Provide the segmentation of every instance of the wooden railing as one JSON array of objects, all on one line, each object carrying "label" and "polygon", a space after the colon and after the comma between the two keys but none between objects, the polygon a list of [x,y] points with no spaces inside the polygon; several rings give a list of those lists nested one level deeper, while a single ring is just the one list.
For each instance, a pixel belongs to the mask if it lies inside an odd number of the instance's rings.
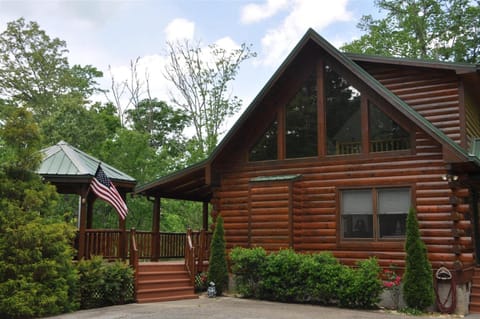
[{"label": "wooden railing", "polygon": [[195,283],[195,277],[197,273],[196,266],[196,261],[195,248],[193,244],[192,237],[192,233],[191,229],[188,229],[187,231],[185,243],[185,268],[189,274],[190,280],[193,286]]},{"label": "wooden railing", "polygon": [[87,229],[85,235],[85,257],[90,258],[94,255],[100,255],[107,259],[117,259],[121,257],[120,250],[120,240],[121,230],[103,229]]},{"label": "wooden railing", "polygon": [[[136,232],[135,228],[132,228],[130,232],[130,255],[129,253],[130,261],[130,265],[133,269],[134,273],[134,289],[135,293],[136,293],[138,286],[138,263],[139,265],[138,250],[136,240]],[[136,300],[136,295],[135,298]]]},{"label": "wooden railing", "polygon": [[[370,143],[370,152],[382,152],[402,150],[409,149],[410,145],[409,138],[391,138],[393,139],[371,140]],[[357,154],[361,152],[361,144],[360,140],[355,142],[337,142],[336,147],[336,154],[338,155]]]},{"label": "wooden railing", "polygon": [[[118,229],[87,229],[85,237],[85,254],[84,258],[90,258],[95,255],[103,256],[107,259],[127,259],[132,252],[132,238],[135,238],[136,249],[136,253],[139,260],[155,260],[169,258],[181,258],[185,257],[186,233],[161,232],[156,234],[148,231],[135,231],[134,237],[132,237],[131,231],[125,231],[125,250],[122,254],[121,247],[122,231]],[[211,234],[204,231],[196,232],[191,232],[191,237],[192,245],[195,250],[196,261],[208,258],[208,249],[210,245],[210,240]],[[200,266],[200,271],[202,270],[202,266]]]}]

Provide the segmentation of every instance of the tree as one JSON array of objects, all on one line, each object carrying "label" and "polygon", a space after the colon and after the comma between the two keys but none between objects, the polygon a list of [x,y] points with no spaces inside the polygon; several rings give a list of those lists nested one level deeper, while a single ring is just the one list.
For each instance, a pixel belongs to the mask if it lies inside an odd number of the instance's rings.
[{"label": "tree", "polygon": [[228,270],[226,256],[226,246],[225,242],[224,233],[223,219],[221,216],[217,216],[216,224],[211,243],[208,276],[208,282],[214,282],[216,287],[217,294],[221,296],[223,292],[228,286]]},{"label": "tree", "polygon": [[381,10],[386,10],[386,16],[381,19],[375,19],[370,15],[364,15],[357,27],[366,33],[361,38],[343,46],[342,50],[350,52],[409,58],[430,59],[447,61],[479,63],[480,59],[480,1],[460,0],[376,0],[375,5]]},{"label": "tree", "polygon": [[[44,139],[41,144],[54,144],[61,140],[65,140],[74,146],[81,148],[86,151],[92,150],[108,137],[108,130],[96,114],[96,108],[88,108],[89,103],[88,98],[98,90],[96,79],[103,74],[92,66],[70,65],[68,61],[66,43],[58,38],[51,38],[40,27],[36,22],[27,22],[22,18],[8,23],[5,31],[0,34],[0,97],[10,108],[2,113],[9,113],[15,108],[24,107],[31,111]],[[0,114],[4,118],[6,114]]]},{"label": "tree", "polygon": [[210,45],[206,48],[202,48],[200,44],[192,45],[189,41],[183,42],[167,43],[168,47],[169,62],[165,70],[165,76],[173,85],[175,92],[171,92],[172,100],[175,105],[186,111],[189,115],[195,131],[193,140],[195,145],[191,149],[193,154],[189,155],[196,161],[204,158],[209,155],[218,142],[218,138],[225,120],[239,110],[242,101],[236,96],[231,96],[229,85],[235,78],[242,62],[257,55],[244,43],[237,49],[229,51],[214,44]]},{"label": "tree", "polygon": [[31,113],[23,108],[18,108],[7,117],[4,125],[0,129],[0,241],[0,318],[23,318],[53,315],[76,309],[78,305],[76,301],[76,276],[72,262],[73,250],[71,244],[74,233],[73,229],[64,223],[56,222],[59,218],[53,214],[55,204],[58,195],[53,186],[43,183],[39,175],[35,173],[41,159],[39,153],[40,140],[39,131],[33,120]]},{"label": "tree", "polygon": [[97,90],[96,78],[101,77],[102,73],[92,66],[83,66],[75,65],[71,68],[66,57],[67,51],[65,42],[57,38],[52,39],[42,30],[36,22],[27,23],[21,18],[7,24],[6,30],[0,34],[0,97],[10,101],[13,105],[23,106],[32,111],[38,123],[47,118],[57,109],[59,98],[67,96],[71,99],[75,99],[75,104],[84,105],[88,97]]},{"label": "tree", "polygon": [[138,132],[150,135],[150,144],[153,148],[157,149],[163,146],[172,148],[172,152],[175,153],[175,148],[181,149],[180,145],[184,139],[182,134],[188,122],[188,115],[182,110],[174,109],[165,102],[154,99],[143,99],[131,109],[127,110],[127,115],[134,129]]},{"label": "tree", "polygon": [[420,236],[419,227],[415,209],[410,208],[407,218],[405,249],[406,254],[405,265],[404,283],[403,288],[404,298],[408,307],[423,311],[433,303],[435,299],[432,268],[428,259],[426,247]]}]

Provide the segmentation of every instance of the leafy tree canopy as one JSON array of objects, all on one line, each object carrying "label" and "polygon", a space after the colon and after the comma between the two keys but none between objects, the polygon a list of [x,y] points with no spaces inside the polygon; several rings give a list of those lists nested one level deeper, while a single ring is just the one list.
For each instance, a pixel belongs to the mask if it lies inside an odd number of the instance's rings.
[{"label": "leafy tree canopy", "polygon": [[361,38],[343,46],[342,50],[349,52],[398,57],[441,60],[443,61],[480,63],[480,0],[375,0],[375,5],[386,12],[385,18],[375,19],[370,15],[364,15],[358,25],[359,29],[366,32]]}]

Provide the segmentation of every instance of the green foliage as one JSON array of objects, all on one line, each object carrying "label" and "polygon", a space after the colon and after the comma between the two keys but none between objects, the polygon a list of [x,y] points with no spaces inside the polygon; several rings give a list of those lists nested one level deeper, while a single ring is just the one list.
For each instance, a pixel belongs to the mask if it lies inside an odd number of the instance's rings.
[{"label": "green foliage", "polygon": [[305,272],[302,274],[298,272],[302,263],[301,256],[296,254],[293,250],[288,249],[286,250],[281,250],[277,253],[267,255],[266,261],[262,275],[262,284],[260,287],[261,294],[265,299],[282,301],[287,302],[292,302],[296,300],[303,289],[304,278]]},{"label": "green foliage", "polygon": [[230,259],[232,263],[231,269],[235,276],[235,282],[237,291],[242,295],[246,297],[259,297],[258,291],[258,287],[261,279],[261,275],[264,271],[264,267],[267,255],[265,250],[261,247],[247,249],[240,247],[236,247],[230,251]]},{"label": "green foliage", "polygon": [[461,62],[480,63],[480,35],[478,31],[480,24],[480,2],[465,0],[376,0],[375,5],[381,10],[387,11],[385,17],[380,19],[375,19],[370,15],[363,16],[357,27],[366,33],[361,38],[343,46],[344,51],[360,53],[413,58],[430,59]]},{"label": "green foliage", "polygon": [[228,286],[228,269],[226,257],[226,247],[224,234],[223,219],[221,216],[218,216],[210,247],[210,253],[208,275],[208,282],[214,282],[216,286],[217,295],[222,295],[222,294]]},{"label": "green foliage", "polygon": [[62,223],[54,223],[58,219],[53,213],[58,195],[53,187],[42,182],[39,175],[33,173],[39,164],[38,148],[40,139],[37,128],[30,113],[22,108],[17,108],[8,115],[4,126],[0,128],[0,137],[3,161],[0,165],[0,318],[23,318],[53,315],[77,309],[76,297],[76,273],[72,265],[74,228]]},{"label": "green foliage", "polygon": [[433,285],[433,276],[431,264],[428,259],[426,247],[420,236],[420,232],[415,209],[411,208],[407,217],[407,222],[405,248],[406,253],[405,268],[403,291],[405,301],[408,307],[422,311],[434,303],[435,297]]},{"label": "green foliage", "polygon": [[126,264],[120,261],[110,263],[102,259],[102,257],[96,256],[89,260],[82,260],[77,264],[77,268],[79,276],[79,291],[80,307],[83,309],[93,308],[133,302],[134,298],[133,283],[133,270]]},{"label": "green foliage", "polygon": [[239,293],[246,297],[253,297],[277,301],[311,303],[329,305],[335,304],[343,307],[366,308],[372,308],[379,300],[379,296],[383,288],[379,275],[381,270],[375,258],[358,262],[356,269],[341,265],[331,253],[327,252],[316,254],[297,254],[292,250],[288,249],[266,255],[265,251],[261,248],[248,249],[236,248],[231,251],[230,256],[232,263],[232,269]]},{"label": "green foliage", "polygon": [[50,38],[40,27],[36,22],[26,22],[23,18],[7,23],[7,29],[0,35],[0,95],[4,96],[15,105],[29,108],[33,112],[38,124],[50,117],[67,96],[69,100],[75,100],[79,105],[83,105],[91,94],[97,90],[95,79],[102,76],[101,72],[91,66],[82,67],[77,65],[70,67],[66,55],[68,51],[65,42],[57,38]]},{"label": "green foliage", "polygon": [[75,310],[78,306],[76,299],[76,288],[77,276],[72,263],[73,252],[71,244],[74,234],[74,229],[64,224],[46,224],[36,221],[18,227],[14,229],[8,229],[0,238],[4,245],[0,249],[0,317],[20,318],[53,315]]}]

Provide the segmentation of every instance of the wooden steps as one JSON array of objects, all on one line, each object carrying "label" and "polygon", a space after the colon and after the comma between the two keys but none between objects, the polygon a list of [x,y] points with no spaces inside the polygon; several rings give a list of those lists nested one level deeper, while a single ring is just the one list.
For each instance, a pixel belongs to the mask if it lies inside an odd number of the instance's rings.
[{"label": "wooden steps", "polygon": [[183,261],[179,262],[157,262],[139,263],[138,272],[137,303],[141,303],[167,301],[198,298],[194,291],[194,287],[191,283]]},{"label": "wooden steps", "polygon": [[480,313],[480,267],[475,267],[474,272],[474,274],[472,280],[472,284],[470,296],[469,312],[472,313]]}]

